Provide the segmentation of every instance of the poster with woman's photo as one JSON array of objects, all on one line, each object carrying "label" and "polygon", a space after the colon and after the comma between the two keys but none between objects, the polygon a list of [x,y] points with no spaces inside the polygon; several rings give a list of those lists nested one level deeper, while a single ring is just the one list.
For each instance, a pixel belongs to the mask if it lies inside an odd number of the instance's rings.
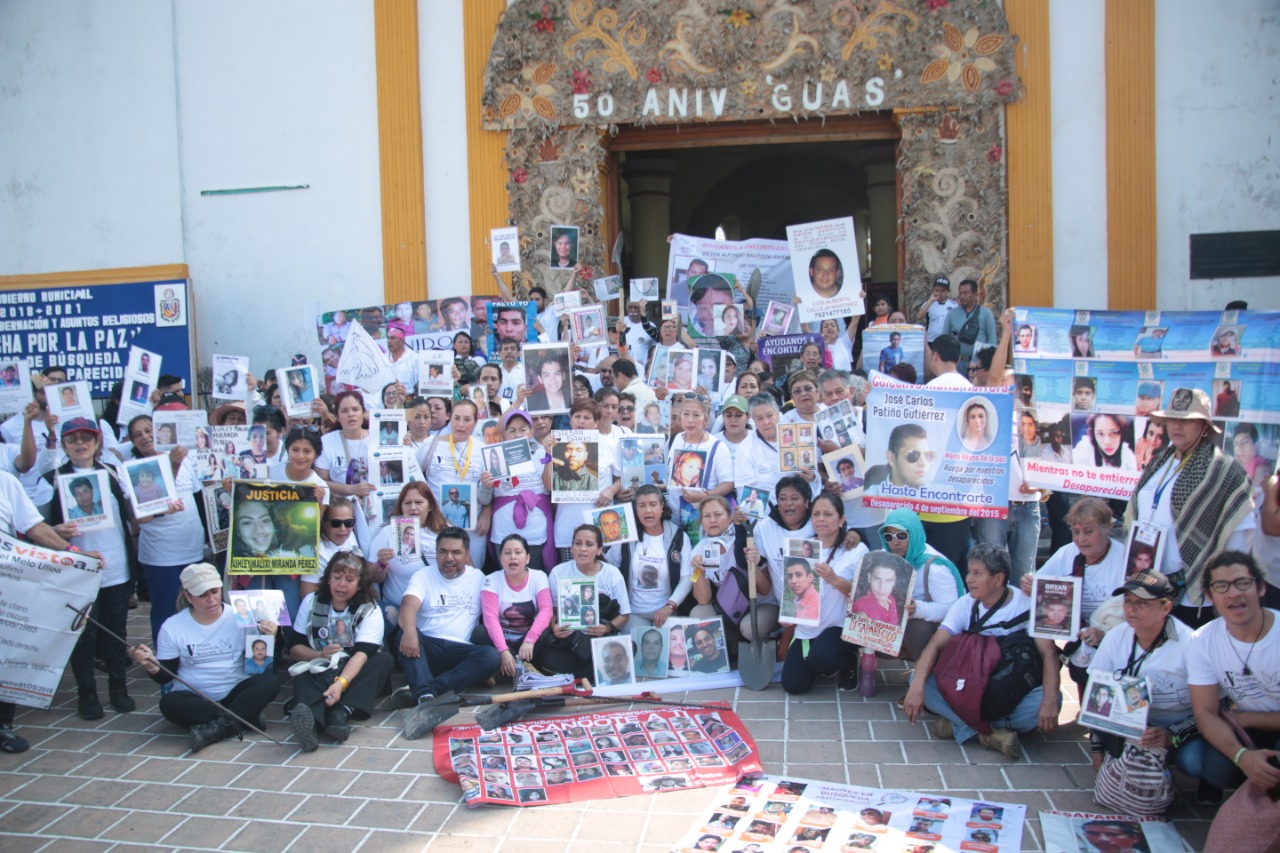
[{"label": "poster with woman's photo", "polygon": [[854,577],[842,638],[846,641],[870,650],[896,656],[900,649],[907,621],[904,609],[914,587],[915,568],[904,559],[886,551],[873,551],[865,556]]},{"label": "poster with woman's photo", "polygon": [[0,361],[0,413],[20,413],[33,399],[33,389],[29,364],[24,358],[7,358]]},{"label": "poster with woman's photo", "polygon": [[103,468],[56,475],[57,485],[61,502],[63,521],[77,525],[78,534],[113,528],[115,523],[110,487],[111,473]]},{"label": "poster with woman's photo", "polygon": [[138,459],[128,460],[123,463],[121,478],[126,488],[126,492],[132,503],[135,517],[142,518],[169,511],[169,502],[178,499],[169,458],[164,455]]},{"label": "poster with woman's photo", "polygon": [[214,354],[212,374],[212,397],[221,400],[243,401],[248,398],[247,378],[249,366],[249,357]]},{"label": "poster with woman's photo", "polygon": [[694,350],[672,347],[666,353],[667,369],[665,377],[666,386],[669,391],[694,391],[696,371],[695,362],[697,354]]},{"label": "poster with woman's photo", "polygon": [[714,399],[719,399],[726,391],[727,385],[722,378],[726,372],[725,361],[730,356],[726,352],[713,348],[700,348],[696,351],[697,357],[697,373],[694,384],[702,389]]},{"label": "poster with woman's photo", "polygon": [[567,225],[551,225],[549,265],[552,269],[572,269],[577,265],[578,259],[580,230],[577,226]]},{"label": "poster with woman's photo", "polygon": [[783,585],[779,618],[780,623],[808,626],[817,626],[819,622],[822,581],[814,566],[819,560],[787,555],[783,559]]},{"label": "poster with woman's photo", "polygon": [[418,384],[417,393],[424,397],[440,397],[451,398],[455,384],[453,376],[454,354],[452,350],[422,350],[417,353],[418,361]]},{"label": "poster with woman's photo", "polygon": [[570,367],[570,348],[568,344],[530,344],[524,347],[524,357],[526,384],[531,393],[525,402],[525,409],[532,414],[558,414],[567,412],[572,402],[572,389]]},{"label": "poster with woman's photo", "polygon": [[520,246],[518,228],[517,226],[490,229],[490,239],[491,261],[496,272],[515,272],[521,270],[521,264],[519,250]]},{"label": "poster with woman's photo", "polygon": [[152,414],[155,450],[163,454],[179,446],[192,450],[198,449],[198,438],[202,430],[207,435],[208,424],[205,410],[157,410]]},{"label": "poster with woman's photo", "polygon": [[764,318],[759,331],[760,336],[773,336],[787,334],[791,328],[795,306],[771,301],[767,306],[763,315]]},{"label": "poster with woman's photo", "polygon": [[865,311],[853,217],[787,226],[787,241],[790,252],[794,287],[801,321],[808,322],[862,315]]},{"label": "poster with woman's photo", "polygon": [[667,678],[669,655],[668,642],[669,632],[654,626],[637,626],[630,629],[631,639],[634,650],[635,674],[637,678],[643,680]]},{"label": "poster with woman's photo", "polygon": [[672,348],[656,344],[653,349],[648,371],[646,377],[646,384],[652,387],[658,387],[660,383],[666,383],[669,364],[669,355]]},{"label": "poster with woman's photo", "polygon": [[245,638],[245,659],[244,674],[249,675],[266,674],[272,672],[274,667],[276,635],[262,634],[248,634]]},{"label": "poster with woman's photo", "polygon": [[594,503],[600,494],[599,476],[599,433],[594,431],[569,431],[553,431],[554,444],[551,451],[553,471],[552,478],[552,503]]},{"label": "poster with woman's photo", "polygon": [[1081,726],[1105,732],[1136,741],[1141,739],[1146,728],[1150,701],[1150,684],[1146,677],[1117,676],[1112,672],[1090,671],[1078,722]]},{"label": "poster with woman's photo", "polygon": [[85,418],[95,423],[97,419],[88,383],[84,381],[76,381],[45,386],[46,402],[50,413],[58,418],[60,424],[75,418]]},{"label": "poster with woman's photo", "polygon": [[716,336],[731,336],[736,337],[744,333],[744,327],[743,306],[737,304],[713,305],[713,328]]},{"label": "poster with woman's photo", "polygon": [[1082,579],[1071,577],[1049,577],[1033,576],[1031,596],[1031,609],[1032,617],[1029,632],[1030,636],[1058,642],[1067,642],[1076,639],[1081,625],[1081,611]]},{"label": "poster with woman's photo", "polygon": [[1166,528],[1160,525],[1135,521],[1130,528],[1125,551],[1125,577],[1129,577],[1137,572],[1146,571],[1154,568],[1158,570],[1163,564],[1165,548],[1168,540]]},{"label": "poster with woman's photo", "polygon": [[632,647],[629,638],[624,635],[591,638],[591,648],[596,687],[614,686],[632,684],[636,681]]},{"label": "poster with woman's photo", "polygon": [[286,415],[291,418],[311,418],[311,404],[317,399],[316,380],[314,367],[310,365],[299,365],[277,370],[277,378]]},{"label": "poster with woman's photo", "polygon": [[398,558],[409,560],[416,560],[420,558],[419,540],[420,520],[417,516],[393,516],[391,522],[394,532],[394,540]]},{"label": "poster with woman's photo", "polygon": [[600,508],[589,508],[584,511],[584,523],[595,525],[602,532],[603,546],[608,547],[627,542],[638,541],[639,531],[634,518],[632,503],[623,503]]},{"label": "poster with woman's photo", "polygon": [[321,514],[314,485],[263,481],[235,481],[233,485],[228,574],[268,575],[279,574],[311,574],[316,572]]},{"label": "poster with woman's photo", "polygon": [[860,448],[855,444],[851,443],[836,452],[823,455],[822,460],[827,470],[828,478],[838,484],[842,500],[848,502],[855,502],[860,505],[865,485],[865,465]]},{"label": "poster with woman's photo", "polygon": [[222,478],[205,484],[202,489],[201,495],[205,510],[206,529],[210,546],[216,555],[226,551],[229,534],[232,497],[231,491],[223,487]]},{"label": "poster with woman's photo", "polygon": [[563,627],[573,630],[579,630],[599,624],[599,588],[595,578],[561,578],[556,598],[557,611],[557,622]]},{"label": "poster with woman's photo", "polygon": [[604,305],[597,304],[572,310],[568,313],[571,320],[571,342],[581,346],[592,346],[608,343]]}]

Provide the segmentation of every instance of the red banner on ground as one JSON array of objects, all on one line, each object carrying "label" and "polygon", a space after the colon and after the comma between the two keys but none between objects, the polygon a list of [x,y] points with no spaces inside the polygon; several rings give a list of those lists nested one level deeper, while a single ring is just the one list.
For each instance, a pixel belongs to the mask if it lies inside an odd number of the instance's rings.
[{"label": "red banner on ground", "polygon": [[742,774],[762,771],[756,747],[744,724],[730,709],[667,709],[585,714],[532,721],[485,732],[477,725],[436,728],[433,748],[435,768],[443,778],[461,785],[468,805],[538,805],[720,785],[735,782]]}]

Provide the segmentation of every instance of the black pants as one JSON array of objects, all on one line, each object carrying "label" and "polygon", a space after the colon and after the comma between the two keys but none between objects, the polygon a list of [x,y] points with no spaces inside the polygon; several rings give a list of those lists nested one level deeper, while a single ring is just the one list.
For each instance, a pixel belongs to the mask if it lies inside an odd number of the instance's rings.
[{"label": "black pants", "polygon": [[[782,672],[782,685],[786,693],[795,695],[808,692],[817,676],[827,676],[855,669],[858,665],[859,648],[841,639],[842,627],[834,626],[821,632],[818,637],[805,641],[798,638],[793,638],[788,649]],[[803,649],[807,642],[808,648],[807,657]]]},{"label": "black pants", "polygon": [[591,638],[580,631],[573,631],[568,638],[557,639],[550,627],[539,638],[535,646],[533,663],[541,670],[553,673],[572,673],[575,679],[587,678],[594,679],[592,660]]},{"label": "black pants", "polygon": [[11,727],[13,723],[16,713],[16,704],[9,702],[0,702],[0,727]]},{"label": "black pants", "polygon": [[[96,694],[95,658],[100,637],[106,641],[100,645],[108,676],[109,690],[112,695],[125,690],[125,676],[128,664],[126,648],[124,644],[98,630],[93,621],[87,621],[71,655],[70,665],[80,693]],[[132,584],[127,582],[109,587],[101,588],[91,611],[91,616],[120,637],[126,637],[129,599],[132,593]]]},{"label": "black pants", "polygon": [[221,708],[226,708],[249,722],[253,722],[277,696],[280,686],[278,678],[271,672],[247,677],[235,685],[232,689],[219,703],[220,707],[214,705],[189,690],[175,689],[162,697],[159,704],[160,711],[167,720],[181,726],[187,727],[212,721],[221,713]]},{"label": "black pants", "polygon": [[[383,684],[389,677],[394,666],[394,658],[387,650],[383,649],[367,660],[339,701],[339,706],[344,707],[352,720],[364,720],[369,718]],[[305,673],[294,678],[294,695],[288,707],[303,703],[308,706],[318,724],[323,724],[326,709],[323,694],[334,682],[334,676],[340,673],[341,669],[314,673]]]},{"label": "black pants", "polygon": [[1067,544],[1072,542],[1070,526],[1066,521],[1066,516],[1070,509],[1071,503],[1067,494],[1062,492],[1053,492],[1046,502],[1044,508],[1047,513],[1051,536],[1050,547],[1050,554],[1055,553]]}]

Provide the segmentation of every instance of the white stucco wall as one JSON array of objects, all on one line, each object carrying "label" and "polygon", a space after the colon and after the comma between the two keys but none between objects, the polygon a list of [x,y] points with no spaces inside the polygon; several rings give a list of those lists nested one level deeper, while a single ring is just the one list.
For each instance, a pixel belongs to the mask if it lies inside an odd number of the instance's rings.
[{"label": "white stucco wall", "polygon": [[104,4],[88,0],[6,0],[0,3],[0,274],[21,274],[181,262],[182,250],[171,10],[168,0]]},{"label": "white stucco wall", "polygon": [[1105,0],[1050,0],[1050,67],[1052,142],[1054,274],[1054,304],[1061,309],[1106,306],[1108,271],[1106,170],[1105,63],[1104,58]]},{"label": "white stucco wall", "polygon": [[1190,234],[1280,229],[1280,55],[1280,4],[1274,0],[1236,0],[1216,12],[1193,0],[1161,0],[1156,11],[1156,75],[1158,303],[1165,310],[1220,309],[1232,299],[1245,299],[1253,309],[1280,310],[1280,277],[1190,281],[1189,240]]}]

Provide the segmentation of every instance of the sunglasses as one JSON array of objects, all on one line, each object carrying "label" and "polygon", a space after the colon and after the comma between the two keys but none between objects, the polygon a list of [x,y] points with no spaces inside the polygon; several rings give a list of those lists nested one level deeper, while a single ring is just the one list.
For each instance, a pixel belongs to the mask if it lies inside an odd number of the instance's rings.
[{"label": "sunglasses", "polygon": [[815,385],[803,385],[792,388],[792,394],[801,393],[812,393],[818,391]]},{"label": "sunglasses", "polygon": [[932,463],[935,459],[937,454],[933,451],[921,451],[913,449],[904,454],[903,458],[910,464],[915,464],[923,457],[927,462]]},{"label": "sunglasses", "polygon": [[910,535],[909,532],[903,531],[896,532],[896,533],[883,530],[881,532],[881,538],[887,543],[895,541],[907,541]]},{"label": "sunglasses", "polygon": [[328,525],[331,529],[354,528],[356,522],[354,518],[350,519],[328,519]]}]

